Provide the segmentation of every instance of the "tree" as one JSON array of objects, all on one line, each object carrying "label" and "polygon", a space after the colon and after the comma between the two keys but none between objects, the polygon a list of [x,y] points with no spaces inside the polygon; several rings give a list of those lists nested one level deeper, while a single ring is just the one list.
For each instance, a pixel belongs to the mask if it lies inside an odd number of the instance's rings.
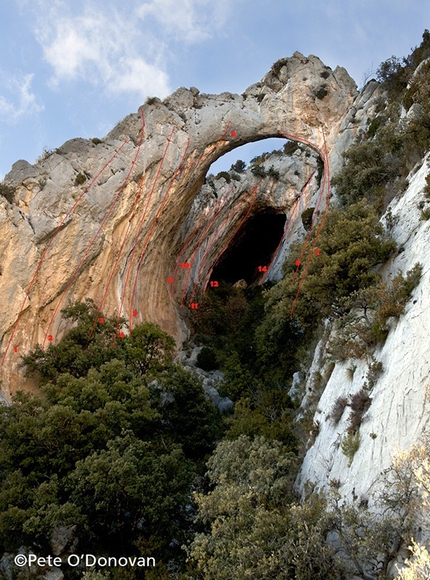
[{"label": "tree", "polygon": [[332,548],[325,542],[329,518],[325,512],[324,502],[316,497],[303,507],[293,502],[292,483],[296,458],[277,441],[268,441],[262,437],[252,438],[241,436],[234,441],[222,441],[208,463],[208,477],[214,489],[207,494],[196,494],[198,517],[207,527],[207,531],[196,535],[188,551],[190,560],[195,566],[198,577],[208,580],[241,580],[249,578],[312,580],[343,577],[341,564],[336,562]]}]

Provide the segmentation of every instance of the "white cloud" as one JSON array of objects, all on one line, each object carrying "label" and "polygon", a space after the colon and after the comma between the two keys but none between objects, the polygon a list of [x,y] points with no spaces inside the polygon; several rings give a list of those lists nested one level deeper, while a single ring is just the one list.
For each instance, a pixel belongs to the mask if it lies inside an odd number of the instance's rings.
[{"label": "white cloud", "polygon": [[13,77],[1,73],[1,78],[3,87],[8,96],[0,95],[0,119],[15,123],[21,117],[39,112],[43,109],[36,96],[31,90],[31,86],[34,75],[30,74],[24,75],[19,74]]},{"label": "white cloud", "polygon": [[36,36],[43,49],[45,59],[52,67],[54,72],[51,83],[54,87],[65,81],[83,80],[102,87],[113,93],[136,93],[141,99],[149,94],[165,97],[170,91],[168,77],[162,65],[164,47],[161,43],[157,44],[149,31],[144,36],[137,26],[137,19],[133,20],[128,13],[120,15],[113,6],[106,3],[102,9],[93,7],[88,3],[81,15],[72,15],[64,4],[57,3],[46,7],[38,23]]},{"label": "white cloud", "polygon": [[140,4],[136,12],[139,17],[144,20],[150,15],[163,27],[166,34],[175,39],[187,43],[199,42],[212,36],[214,32],[220,29],[226,20],[229,9],[235,0],[180,0],[150,0]]}]

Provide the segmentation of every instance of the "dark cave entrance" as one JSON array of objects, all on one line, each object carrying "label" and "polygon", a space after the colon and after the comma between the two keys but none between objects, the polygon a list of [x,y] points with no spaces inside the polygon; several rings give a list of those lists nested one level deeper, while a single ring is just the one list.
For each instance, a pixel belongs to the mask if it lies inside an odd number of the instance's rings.
[{"label": "dark cave entrance", "polygon": [[283,235],[286,220],[286,216],[267,209],[247,219],[216,264],[211,275],[211,281],[224,281],[232,284],[244,278],[248,285],[257,282],[264,274],[264,268],[269,265]]}]

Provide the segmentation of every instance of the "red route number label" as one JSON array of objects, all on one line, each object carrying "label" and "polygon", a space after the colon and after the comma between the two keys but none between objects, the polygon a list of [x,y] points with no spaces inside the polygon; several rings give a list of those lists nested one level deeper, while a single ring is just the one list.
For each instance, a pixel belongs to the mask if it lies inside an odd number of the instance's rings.
[{"label": "red route number label", "polygon": [[210,281],[210,287],[214,288],[218,288],[219,286],[219,282],[217,281]]},{"label": "red route number label", "polygon": [[48,341],[51,342],[53,341],[53,335],[50,334],[48,337]]},{"label": "red route number label", "polygon": [[191,309],[196,310],[197,310],[199,306],[198,303],[191,303]]},{"label": "red route number label", "polygon": [[267,266],[258,266],[258,271],[261,272],[267,272],[268,270]]},{"label": "red route number label", "polygon": [[190,268],[190,264],[187,262],[182,262],[181,264],[181,268],[186,269]]},{"label": "red route number label", "polygon": [[301,264],[301,261],[300,260],[296,260],[295,264],[298,268]]}]

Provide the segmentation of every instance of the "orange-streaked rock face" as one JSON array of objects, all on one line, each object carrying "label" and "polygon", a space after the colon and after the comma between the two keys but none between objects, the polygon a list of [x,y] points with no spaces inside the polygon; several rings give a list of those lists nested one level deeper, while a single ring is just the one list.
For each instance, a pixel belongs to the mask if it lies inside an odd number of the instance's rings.
[{"label": "orange-streaked rock face", "polygon": [[[316,57],[297,54],[283,61],[243,94],[203,95],[196,89],[180,88],[162,102],[158,99],[125,118],[102,140],[73,139],[32,166],[24,161],[16,162],[5,182],[17,188],[13,205],[0,198],[0,293],[3,305],[0,314],[1,381],[6,398],[19,387],[28,388],[19,369],[20,356],[39,343],[47,345],[58,340],[66,329],[59,311],[71,301],[93,298],[103,313],[124,315],[131,325],[146,319],[155,322],[181,342],[188,334],[181,311],[198,302],[198,296],[207,281],[214,263],[244,220],[265,208],[287,213],[306,182],[310,178],[308,201],[317,193],[318,185],[313,175],[319,154],[336,161],[366,117],[354,124],[352,105],[357,96],[356,85],[344,69],[331,70]],[[219,180],[210,188],[204,181],[208,168],[221,155],[245,143],[279,135],[304,143],[312,151],[311,156],[302,151],[295,156],[273,161],[281,179],[262,179],[248,173],[231,185]]]}]

